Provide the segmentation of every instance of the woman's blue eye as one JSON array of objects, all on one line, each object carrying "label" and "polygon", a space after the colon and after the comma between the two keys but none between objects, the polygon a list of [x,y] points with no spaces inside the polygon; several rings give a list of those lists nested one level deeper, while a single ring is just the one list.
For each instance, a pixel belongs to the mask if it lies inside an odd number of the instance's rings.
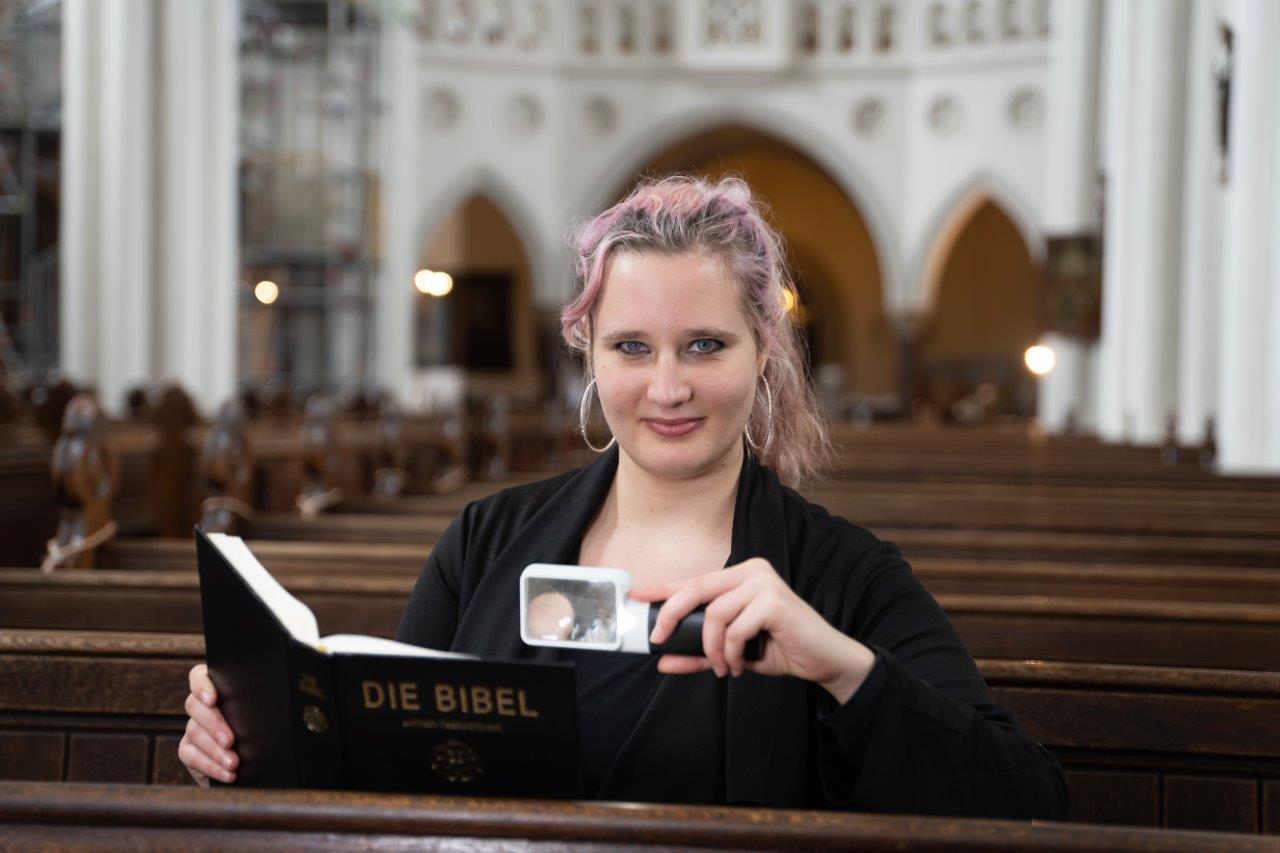
[{"label": "woman's blue eye", "polygon": [[642,354],[645,349],[644,345],[638,341],[630,340],[619,342],[616,346],[618,350],[625,355],[635,355]]},{"label": "woman's blue eye", "polygon": [[723,343],[714,339],[698,339],[690,345],[692,350],[698,354],[711,354],[717,352],[723,348]]}]

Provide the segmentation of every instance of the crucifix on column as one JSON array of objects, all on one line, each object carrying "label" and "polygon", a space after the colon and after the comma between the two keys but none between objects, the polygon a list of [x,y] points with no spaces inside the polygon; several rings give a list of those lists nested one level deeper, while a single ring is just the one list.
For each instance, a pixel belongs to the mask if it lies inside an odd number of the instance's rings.
[{"label": "crucifix on column", "polygon": [[1218,24],[1216,53],[1214,57],[1212,71],[1216,87],[1216,110],[1217,116],[1216,138],[1219,159],[1218,168],[1219,181],[1224,184],[1229,181],[1229,156],[1230,104],[1233,70],[1233,30],[1226,22],[1220,20]]}]

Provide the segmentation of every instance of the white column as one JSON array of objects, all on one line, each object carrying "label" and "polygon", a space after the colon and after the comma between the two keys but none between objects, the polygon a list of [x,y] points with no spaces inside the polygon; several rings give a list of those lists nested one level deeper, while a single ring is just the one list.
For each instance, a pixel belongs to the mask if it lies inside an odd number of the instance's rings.
[{"label": "white column", "polygon": [[[1270,99],[1276,112],[1272,115],[1271,160],[1272,185],[1271,234],[1268,244],[1271,250],[1271,266],[1268,278],[1269,317],[1267,321],[1269,352],[1268,373],[1263,393],[1266,401],[1265,417],[1267,425],[1268,446],[1263,462],[1264,471],[1271,474],[1280,473],[1280,341],[1276,338],[1280,329],[1280,149],[1280,67],[1280,62],[1273,54],[1271,75],[1272,87]],[[1280,16],[1274,6],[1270,8],[1269,33],[1273,46],[1280,38]]]},{"label": "white column", "polygon": [[1194,3],[1188,49],[1187,82],[1188,89],[1184,171],[1184,223],[1181,240],[1182,262],[1177,407],[1179,440],[1192,445],[1204,439],[1206,420],[1215,414],[1217,406],[1218,357],[1222,226],[1222,188],[1218,183],[1217,96],[1213,67],[1218,37],[1218,3],[1207,0]]},{"label": "white column", "polygon": [[183,0],[161,0],[160,97],[157,110],[163,156],[159,159],[161,212],[156,224],[158,267],[156,285],[159,355],[157,371],[163,378],[181,383],[202,410],[210,414],[235,391],[235,358],[237,245],[238,73],[238,9],[233,1],[193,4]]},{"label": "white column", "polygon": [[65,227],[61,242],[61,361],[71,381],[96,387],[107,411],[120,411],[126,388],[153,378],[154,339],[151,333],[154,303],[149,290],[154,274],[154,122],[154,6],[129,0],[71,0],[65,7],[67,67],[62,207]]},{"label": "white column", "polygon": [[1276,338],[1280,313],[1280,260],[1275,241],[1280,228],[1280,200],[1276,195],[1280,166],[1277,155],[1280,85],[1275,47],[1280,38],[1280,5],[1270,0],[1238,0],[1226,8],[1234,34],[1234,79],[1230,108],[1230,182],[1225,193],[1225,208],[1222,287],[1222,332],[1219,368],[1219,462],[1223,472],[1252,473],[1280,469],[1280,346]]},{"label": "white column", "polygon": [[[1053,4],[1047,90],[1046,162],[1054,165],[1045,172],[1044,230],[1051,236],[1068,236],[1097,229],[1097,183],[1098,80],[1100,17],[1100,0],[1079,0],[1075,2]],[[1091,373],[1085,368],[1096,343],[1051,333],[1041,341],[1056,353],[1056,368],[1039,381],[1037,404],[1039,420],[1052,431],[1062,430],[1073,411],[1080,427],[1093,428],[1084,413],[1092,408],[1089,399],[1094,393]]]},{"label": "white column", "polygon": [[102,150],[102,191],[98,199],[101,245],[98,375],[97,384],[104,407],[118,411],[128,387],[154,379],[155,345],[153,315],[155,305],[151,292],[155,263],[154,243],[155,131],[153,108],[155,92],[154,5],[130,0],[107,0],[103,5],[100,135],[96,141]]},{"label": "white column", "polygon": [[205,197],[209,206],[208,234],[205,244],[205,258],[209,280],[223,285],[211,287],[202,304],[210,330],[206,338],[203,382],[209,389],[199,391],[197,398],[210,415],[235,389],[237,370],[238,311],[239,239],[240,83],[239,56],[241,4],[232,0],[219,0],[214,9],[207,10],[205,19],[209,27],[208,44],[212,55],[208,91],[208,107],[220,120],[210,128],[207,150],[208,166],[204,174]]},{"label": "white column", "polygon": [[94,319],[98,314],[100,257],[97,238],[101,169],[98,144],[100,124],[98,78],[102,5],[88,0],[69,0],[63,10],[63,107],[61,153],[59,347],[62,370],[78,382],[95,382],[97,374],[98,328]]},{"label": "white column", "polygon": [[380,181],[383,231],[383,244],[375,313],[375,361],[377,382],[403,400],[412,397],[414,368],[413,332],[415,300],[412,280],[419,257],[421,236],[418,232],[419,205],[417,155],[420,130],[419,114],[421,97],[417,71],[416,41],[407,23],[391,20],[381,33],[382,68],[385,98]]},{"label": "white column", "polygon": [[1128,2],[1107,4],[1104,35],[1102,160],[1105,178],[1105,206],[1101,333],[1097,371],[1099,433],[1107,439],[1122,440],[1125,436],[1125,396],[1122,346],[1127,324],[1124,294],[1130,215],[1130,196],[1125,179],[1130,167],[1132,138],[1128,132],[1128,117],[1132,107],[1132,69],[1130,61],[1134,42],[1134,7]]},{"label": "white column", "polygon": [[1133,345],[1126,363],[1128,395],[1134,402],[1134,440],[1157,444],[1164,436],[1166,418],[1175,407],[1180,258],[1176,250],[1182,235],[1183,132],[1185,112],[1185,63],[1189,10],[1188,0],[1141,0],[1138,64],[1139,94],[1134,107],[1134,131],[1140,147],[1134,165],[1134,248],[1131,278],[1128,342]]},{"label": "white column", "polygon": [[1189,10],[1185,0],[1138,0],[1113,6],[1109,20],[1115,21],[1129,49],[1119,54],[1120,39],[1108,46],[1108,61],[1129,64],[1115,83],[1125,88],[1108,93],[1108,156],[1109,201],[1104,280],[1103,381],[1102,433],[1108,438],[1150,443],[1162,440],[1166,415],[1173,409],[1175,397],[1179,256],[1172,249],[1181,239],[1182,138],[1185,82],[1182,72]]},{"label": "white column", "polygon": [[107,411],[121,411],[125,391],[136,384],[163,379],[175,379],[209,412],[234,390],[234,362],[238,103],[237,37],[238,5],[231,0],[194,4],[178,0],[68,0],[65,13],[66,53],[61,261],[61,361],[71,380],[95,386]]}]

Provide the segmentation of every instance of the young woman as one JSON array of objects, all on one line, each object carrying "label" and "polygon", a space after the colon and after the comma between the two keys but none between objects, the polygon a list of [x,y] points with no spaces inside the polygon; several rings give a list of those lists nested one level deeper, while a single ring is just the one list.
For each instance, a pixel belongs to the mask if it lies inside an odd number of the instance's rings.
[{"label": "young woman", "polygon": [[[1023,734],[1011,713],[993,704],[973,661],[937,604],[916,580],[894,546],[806,501],[791,488],[819,471],[828,447],[806,378],[797,333],[783,306],[787,279],[779,237],[765,222],[745,182],[674,177],[646,183],[580,229],[574,240],[579,295],[561,314],[564,339],[583,355],[589,378],[582,413],[597,396],[612,437],[595,462],[582,469],[469,504],[438,542],[408,602],[397,637],[406,642],[502,657],[574,660],[577,664],[586,792],[606,799],[849,808],[930,814],[1065,818],[1068,810],[1064,776],[1054,756]],[[678,619],[705,603],[704,655],[649,657],[525,647],[519,640],[517,578],[534,561],[624,568],[632,574],[635,598],[663,602],[652,640],[662,642]],[[194,773],[234,779],[232,740],[203,667],[191,671],[190,723],[178,755]],[[762,631],[767,636],[761,661],[744,661],[744,642]]]}]

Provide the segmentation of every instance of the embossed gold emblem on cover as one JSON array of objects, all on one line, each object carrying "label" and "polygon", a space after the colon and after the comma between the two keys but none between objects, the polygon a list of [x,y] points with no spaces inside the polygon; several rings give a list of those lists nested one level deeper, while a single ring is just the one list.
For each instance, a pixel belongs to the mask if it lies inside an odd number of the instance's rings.
[{"label": "embossed gold emblem on cover", "polygon": [[437,745],[432,752],[430,768],[439,776],[449,782],[472,782],[484,772],[478,753],[466,743],[456,740],[447,740]]}]

